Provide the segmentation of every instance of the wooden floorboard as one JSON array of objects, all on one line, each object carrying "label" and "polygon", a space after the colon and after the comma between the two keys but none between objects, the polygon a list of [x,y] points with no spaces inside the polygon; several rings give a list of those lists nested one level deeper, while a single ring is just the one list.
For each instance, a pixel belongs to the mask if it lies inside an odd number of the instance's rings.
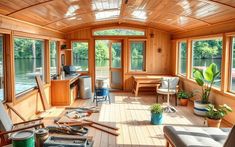
[{"label": "wooden floorboard", "polygon": [[[203,117],[200,117],[193,114],[193,107],[191,102],[188,107],[176,106],[177,112],[175,113],[164,113],[164,120],[163,125],[152,125],[150,123],[150,111],[149,109],[150,105],[154,104],[156,100],[154,95],[141,95],[136,97],[131,93],[125,93],[127,92],[120,93],[114,92],[116,93],[111,93],[112,102],[111,104],[107,103],[99,104],[100,109],[100,113],[95,113],[91,115],[89,119],[99,122],[104,123],[108,125],[118,127],[120,135],[116,137],[112,135],[93,128],[89,128],[89,132],[86,136],[93,136],[94,143],[94,147],[158,147],[164,147],[166,142],[163,133],[163,127],[164,125],[185,126],[205,126]],[[72,106],[95,106],[91,99],[85,99],[87,100],[78,99]],[[57,110],[61,112],[62,108],[58,106]],[[164,102],[160,97],[160,103]],[[171,103],[174,104],[174,100],[173,98]],[[58,115],[58,112],[53,112]]]}]

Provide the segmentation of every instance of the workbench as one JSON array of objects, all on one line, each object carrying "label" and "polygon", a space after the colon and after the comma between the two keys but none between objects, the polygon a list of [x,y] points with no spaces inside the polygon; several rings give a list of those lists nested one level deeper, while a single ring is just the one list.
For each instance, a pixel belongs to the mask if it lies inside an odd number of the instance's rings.
[{"label": "workbench", "polygon": [[169,77],[169,75],[136,75],[134,76],[133,77],[134,81],[133,86],[134,84],[133,89],[133,94],[134,92],[135,96],[138,96],[139,88],[144,87],[157,87],[157,85],[161,83],[161,79],[164,77]]}]

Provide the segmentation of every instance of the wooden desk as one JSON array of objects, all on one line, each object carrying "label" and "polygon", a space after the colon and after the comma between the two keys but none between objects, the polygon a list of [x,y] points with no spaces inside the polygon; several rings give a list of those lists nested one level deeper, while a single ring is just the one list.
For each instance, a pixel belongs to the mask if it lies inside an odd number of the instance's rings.
[{"label": "wooden desk", "polygon": [[134,83],[133,91],[135,94],[135,96],[138,96],[138,92],[140,87],[157,87],[157,85],[161,82],[161,78],[166,77],[170,77],[166,75],[155,75],[157,76],[151,75],[143,75],[139,76],[139,75],[137,76],[133,76],[134,81],[133,85]]},{"label": "wooden desk", "polygon": [[[71,105],[78,96],[78,83],[79,75],[74,75],[76,76],[66,76],[63,78],[59,77],[58,79],[54,80],[51,81],[51,102],[52,106],[62,106]],[[72,87],[72,85],[73,84],[76,86]]]}]

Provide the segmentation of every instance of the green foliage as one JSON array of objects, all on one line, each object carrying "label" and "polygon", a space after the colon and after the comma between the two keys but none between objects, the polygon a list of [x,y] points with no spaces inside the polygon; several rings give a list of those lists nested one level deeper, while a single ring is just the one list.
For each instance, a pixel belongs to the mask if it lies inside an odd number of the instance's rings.
[{"label": "green foliage", "polygon": [[143,59],[144,51],[144,43],[142,42],[132,42],[131,45],[131,58],[134,59]]},{"label": "green foliage", "polygon": [[74,59],[87,60],[88,58],[88,43],[86,42],[74,42],[73,44],[72,42],[73,53],[73,57]]},{"label": "green foliage", "polygon": [[144,33],[145,32],[141,31],[126,29],[109,29],[107,30],[103,30],[97,31],[93,34],[98,35],[109,35],[116,36],[120,35],[118,36],[122,35],[126,36],[127,35],[144,35]]},{"label": "green foliage", "polygon": [[229,106],[225,104],[223,105],[219,105],[218,109],[217,107],[216,109],[215,106],[211,104],[209,104],[207,108],[207,110],[208,110],[206,115],[208,118],[217,120],[222,119],[226,114],[227,116],[228,112],[232,112],[231,106],[230,108]]},{"label": "green foliage", "polygon": [[159,104],[153,104],[150,108],[151,113],[157,113],[159,114],[163,113],[163,109],[161,105]]},{"label": "green foliage", "polygon": [[42,53],[44,46],[44,45],[43,41],[39,40],[36,40],[24,38],[15,38],[14,41],[14,52],[15,52],[14,54],[15,58],[25,59],[42,58]]},{"label": "green foliage", "polygon": [[191,93],[184,91],[179,91],[177,94],[177,98],[182,99],[187,99],[192,97],[194,95],[190,92]]},{"label": "green foliage", "polygon": [[205,104],[208,103],[210,94],[211,88],[213,85],[216,78],[220,75],[220,71],[218,71],[217,66],[215,63],[212,63],[211,65],[204,70],[199,69],[195,68],[193,69],[193,73],[195,80],[200,87],[201,85],[202,90],[201,99],[202,97],[201,102]]},{"label": "green foliage", "polygon": [[96,41],[95,45],[96,55],[96,60],[105,60],[109,59],[109,50],[108,43],[106,41],[98,40],[100,41]]},{"label": "green foliage", "polygon": [[207,40],[195,41],[193,45],[193,58],[195,59],[199,59],[216,58],[221,58],[222,54],[222,40],[220,39],[215,39],[211,40]]}]

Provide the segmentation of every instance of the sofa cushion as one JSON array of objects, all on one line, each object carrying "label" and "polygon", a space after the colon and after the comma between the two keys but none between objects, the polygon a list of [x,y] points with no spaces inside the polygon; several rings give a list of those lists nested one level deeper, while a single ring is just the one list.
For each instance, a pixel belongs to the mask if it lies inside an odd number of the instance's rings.
[{"label": "sofa cushion", "polygon": [[163,130],[165,135],[170,139],[175,146],[176,147],[223,147],[223,145],[231,129],[227,128],[221,128],[201,127],[188,127],[168,126],[164,126]]}]

